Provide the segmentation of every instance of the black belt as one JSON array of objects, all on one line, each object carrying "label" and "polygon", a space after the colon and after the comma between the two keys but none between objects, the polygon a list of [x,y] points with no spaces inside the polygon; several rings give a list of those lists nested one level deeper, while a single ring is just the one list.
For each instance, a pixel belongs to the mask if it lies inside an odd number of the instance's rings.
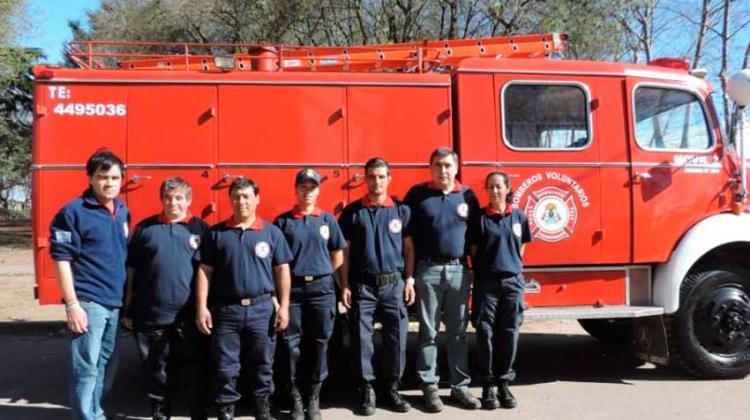
[{"label": "black belt", "polygon": [[465,258],[434,258],[430,257],[425,260],[426,263],[430,265],[463,265],[465,262]]},{"label": "black belt", "polygon": [[365,273],[362,274],[361,280],[374,283],[377,286],[382,286],[394,283],[399,280],[401,276],[399,271],[395,271],[390,273],[377,275],[373,275]]},{"label": "black belt", "polygon": [[271,299],[275,295],[272,293],[267,293],[252,297],[247,297],[232,299],[225,299],[221,298],[216,300],[216,303],[220,305],[233,305],[250,306],[258,304]]},{"label": "black belt", "polygon": [[325,278],[330,276],[330,274],[326,274],[322,275],[316,275],[296,276],[292,276],[292,281],[307,283],[308,282],[312,282],[320,279]]}]

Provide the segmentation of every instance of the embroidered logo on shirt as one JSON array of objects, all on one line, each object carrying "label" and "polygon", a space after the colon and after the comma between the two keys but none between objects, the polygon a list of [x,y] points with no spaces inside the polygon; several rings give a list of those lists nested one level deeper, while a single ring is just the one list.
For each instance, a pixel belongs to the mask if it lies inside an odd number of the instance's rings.
[{"label": "embroidered logo on shirt", "polygon": [[461,217],[465,218],[468,217],[469,210],[468,205],[467,203],[460,203],[457,207],[457,214]]},{"label": "embroidered logo on shirt", "polygon": [[194,235],[190,235],[189,242],[190,247],[195,250],[200,246],[201,241],[201,237],[198,235],[192,234]]},{"label": "embroidered logo on shirt", "polygon": [[55,232],[55,238],[56,242],[63,243],[71,243],[72,241],[72,233],[69,231],[58,230],[56,231]]},{"label": "embroidered logo on shirt", "polygon": [[322,225],[319,230],[319,232],[321,236],[324,240],[328,240],[330,237],[330,230],[328,225]]},{"label": "embroidered logo on shirt", "polygon": [[522,233],[522,227],[520,223],[514,223],[512,227],[513,232],[517,237],[521,237]]},{"label": "embroidered logo on shirt", "polygon": [[257,257],[261,258],[265,258],[269,255],[270,251],[270,247],[268,243],[264,241],[263,241],[256,243],[254,250]]},{"label": "embroidered logo on shirt", "polygon": [[402,223],[400,219],[396,218],[391,220],[390,219],[388,226],[391,233],[396,234],[400,233],[402,230]]},{"label": "embroidered logo on shirt", "polygon": [[123,232],[125,237],[128,237],[129,235],[129,229],[128,224],[127,222],[123,222]]}]

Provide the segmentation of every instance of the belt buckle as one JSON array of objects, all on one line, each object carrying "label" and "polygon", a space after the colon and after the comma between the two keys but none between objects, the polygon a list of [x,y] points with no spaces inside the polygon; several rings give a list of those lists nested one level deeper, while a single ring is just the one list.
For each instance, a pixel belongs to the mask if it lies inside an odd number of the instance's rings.
[{"label": "belt buckle", "polygon": [[240,300],[240,304],[243,306],[250,306],[252,302],[252,299],[250,298],[243,298]]},{"label": "belt buckle", "polygon": [[309,276],[304,276],[304,281],[306,282],[310,282],[314,280],[314,276],[308,275]]}]

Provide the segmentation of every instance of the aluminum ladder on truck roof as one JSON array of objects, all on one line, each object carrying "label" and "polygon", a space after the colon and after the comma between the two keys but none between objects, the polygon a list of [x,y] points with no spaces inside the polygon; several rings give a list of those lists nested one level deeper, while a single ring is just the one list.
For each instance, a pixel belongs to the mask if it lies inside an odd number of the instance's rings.
[{"label": "aluminum ladder on truck roof", "polygon": [[125,41],[74,41],[69,43],[68,56],[82,69],[162,70],[187,71],[284,71],[311,72],[315,71],[338,72],[405,72],[418,73],[436,71],[448,71],[465,58],[474,57],[503,58],[545,58],[562,53],[565,47],[567,35],[558,33],[451,40],[429,40],[405,43],[334,47],[257,44],[133,42]]}]

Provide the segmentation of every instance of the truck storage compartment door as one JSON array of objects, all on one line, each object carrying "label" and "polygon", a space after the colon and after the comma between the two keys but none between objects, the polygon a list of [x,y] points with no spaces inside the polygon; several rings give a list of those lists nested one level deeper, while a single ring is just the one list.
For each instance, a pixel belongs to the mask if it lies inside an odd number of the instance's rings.
[{"label": "truck storage compartment door", "polygon": [[390,163],[393,180],[389,192],[401,200],[412,185],[429,180],[428,161],[430,153],[439,146],[452,146],[452,124],[450,88],[447,75],[444,82],[406,85],[352,86],[347,88],[348,130],[348,160],[350,167],[348,190],[350,201],[359,199],[367,192],[364,183],[364,165],[371,157],[382,157]]},{"label": "truck storage compartment door", "polygon": [[162,182],[169,177],[180,176],[193,186],[193,201],[190,209],[193,215],[202,218],[209,224],[216,222],[215,199],[211,187],[216,176],[213,164],[216,144],[217,95],[215,86],[173,85],[134,85],[129,88],[128,101],[129,112],[127,135],[127,159],[128,169],[123,187],[134,223],[161,211],[159,188]]},{"label": "truck storage compartment door", "polygon": [[259,214],[270,222],[279,214],[290,209],[295,202],[294,181],[296,173],[304,167],[311,167],[319,171],[323,178],[318,204],[324,210],[334,212],[342,208],[347,196],[344,188],[346,181],[345,154],[345,87],[309,83],[296,85],[289,81],[283,84],[243,85],[223,85],[219,87],[219,107],[218,178],[213,188],[218,192],[219,214],[221,220],[231,217],[232,210],[226,189],[237,176],[247,176],[259,183],[261,200]]},{"label": "truck storage compartment door", "polygon": [[40,304],[60,303],[60,295],[56,280],[54,265],[49,255],[49,226],[57,211],[68,201],[80,195],[88,186],[85,168],[86,161],[98,148],[107,147],[124,159],[127,110],[127,87],[113,85],[98,85],[75,83],[37,82],[34,87],[35,105],[32,173],[33,215],[33,246],[38,297]]}]

